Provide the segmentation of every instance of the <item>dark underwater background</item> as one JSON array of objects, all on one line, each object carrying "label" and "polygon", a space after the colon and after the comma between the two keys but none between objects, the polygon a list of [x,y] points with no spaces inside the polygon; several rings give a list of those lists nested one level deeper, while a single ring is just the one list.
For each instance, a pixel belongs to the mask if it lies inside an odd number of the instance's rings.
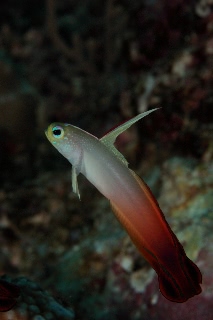
[{"label": "dark underwater background", "polygon": [[[59,0],[6,0],[2,0],[0,6],[0,270],[0,279],[18,286],[20,293],[15,305],[10,311],[0,313],[0,320],[70,320],[213,320],[213,314],[213,95],[213,1],[209,0]],[[202,293],[181,304],[168,301],[159,292],[157,276],[150,266],[139,253],[122,227],[117,221],[107,200],[83,177],[78,177],[81,200],[72,192],[71,177],[71,165],[50,145],[43,132],[51,122],[66,122],[81,128],[100,138],[113,127],[144,111],[157,107],[161,108],[143,119],[117,138],[116,146],[129,162],[129,166],[146,181],[157,199],[168,222],[186,251],[188,257],[196,263],[203,275]],[[5,302],[0,283],[0,309]]]}]

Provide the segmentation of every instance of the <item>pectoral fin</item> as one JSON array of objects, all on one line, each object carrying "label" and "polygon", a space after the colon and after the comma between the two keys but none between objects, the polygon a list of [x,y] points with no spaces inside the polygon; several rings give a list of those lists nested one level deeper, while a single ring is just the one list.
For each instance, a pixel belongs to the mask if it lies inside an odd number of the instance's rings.
[{"label": "pectoral fin", "polygon": [[73,192],[77,194],[80,200],[80,194],[78,186],[77,176],[78,176],[77,170],[73,165],[72,170],[72,186]]}]

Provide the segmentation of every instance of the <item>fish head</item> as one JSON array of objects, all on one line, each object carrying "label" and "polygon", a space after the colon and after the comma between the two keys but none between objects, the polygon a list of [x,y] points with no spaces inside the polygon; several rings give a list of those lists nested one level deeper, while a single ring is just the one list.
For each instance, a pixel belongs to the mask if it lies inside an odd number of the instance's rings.
[{"label": "fish head", "polygon": [[71,125],[64,123],[53,123],[48,126],[48,127],[45,132],[47,138],[54,147],[65,157],[71,162],[72,155],[76,153],[75,132],[75,128]]}]

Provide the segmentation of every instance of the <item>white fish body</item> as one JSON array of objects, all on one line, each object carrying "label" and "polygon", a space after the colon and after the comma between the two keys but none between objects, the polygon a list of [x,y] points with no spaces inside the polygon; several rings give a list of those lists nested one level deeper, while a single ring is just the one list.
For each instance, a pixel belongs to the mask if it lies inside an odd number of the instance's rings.
[{"label": "white fish body", "polygon": [[85,131],[69,124],[54,123],[49,126],[46,132],[46,136],[54,146],[72,165],[72,184],[73,190],[80,197],[77,180],[78,173],[82,173],[110,202],[113,210],[118,219],[124,227],[139,250],[156,271],[158,275],[160,290],[167,299],[178,302],[183,302],[195,295],[201,292],[200,284],[202,277],[198,268],[186,255],[183,248],[165,220],[165,218],[149,188],[133,171],[128,168],[128,163],[122,154],[114,147],[114,143],[118,135],[127,129],[134,123],[155,110],[154,109],[145,112],[122,124],[99,140],[99,139]]}]

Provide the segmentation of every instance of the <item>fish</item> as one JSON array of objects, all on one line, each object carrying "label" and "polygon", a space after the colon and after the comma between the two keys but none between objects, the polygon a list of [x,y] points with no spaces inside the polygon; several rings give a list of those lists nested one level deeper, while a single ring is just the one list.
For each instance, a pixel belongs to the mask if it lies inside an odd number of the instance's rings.
[{"label": "fish", "polygon": [[183,247],[171,229],[165,218],[156,199],[147,185],[134,171],[129,168],[127,161],[114,145],[116,138],[123,132],[136,122],[160,108],[155,108],[139,114],[126,122],[118,126],[99,139],[93,135],[75,126],[65,123],[54,123],[50,124],[45,132],[47,138],[50,142],[72,165],[72,190],[77,194],[80,200],[80,194],[77,179],[79,173],[83,174],[110,202],[112,210],[124,228],[139,251],[157,273],[160,291],[165,298],[173,302],[182,303],[186,301],[190,298],[201,293],[202,274],[196,264],[187,257]]},{"label": "fish", "polygon": [[20,294],[20,290],[19,287],[5,280],[1,279],[0,280],[0,312],[4,312],[8,311],[14,307],[14,306],[17,302],[17,298],[18,298]]}]

